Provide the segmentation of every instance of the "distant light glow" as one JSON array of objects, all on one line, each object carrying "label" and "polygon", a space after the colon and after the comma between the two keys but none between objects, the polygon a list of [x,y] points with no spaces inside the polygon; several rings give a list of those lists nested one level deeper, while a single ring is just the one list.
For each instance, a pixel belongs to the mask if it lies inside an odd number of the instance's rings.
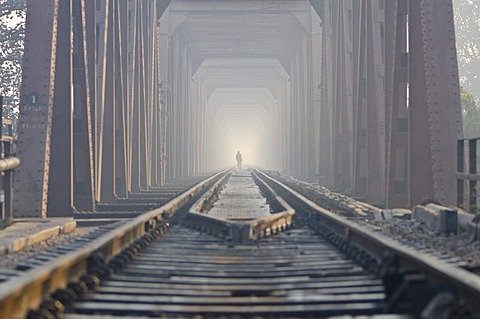
[{"label": "distant light glow", "polygon": [[205,103],[208,123],[208,164],[213,170],[236,165],[236,155],[238,150],[242,155],[243,163],[265,167],[276,168],[279,160],[277,155],[278,129],[274,126],[278,126],[278,113],[279,105],[289,100],[289,95],[280,94],[282,86],[289,77],[277,59],[239,59],[208,59],[204,61],[193,77],[195,81],[204,82],[208,92]]}]

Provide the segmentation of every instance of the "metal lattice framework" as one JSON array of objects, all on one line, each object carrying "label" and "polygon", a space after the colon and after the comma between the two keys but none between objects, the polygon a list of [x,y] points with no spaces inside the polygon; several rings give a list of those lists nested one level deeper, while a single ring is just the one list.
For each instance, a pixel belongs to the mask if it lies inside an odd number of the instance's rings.
[{"label": "metal lattice framework", "polygon": [[[15,172],[14,216],[68,215],[74,210],[93,210],[96,203],[105,203],[157,188],[168,178],[172,179],[205,171],[210,168],[208,150],[203,145],[208,142],[209,111],[190,106],[205,101],[210,89],[202,83],[186,84],[203,61],[189,55],[188,41],[180,41],[160,32],[159,20],[171,2],[167,0],[41,0],[28,2],[23,81],[18,132],[18,155],[23,163]],[[277,57],[290,76],[291,87],[287,88],[298,105],[276,109],[272,116],[286,126],[275,154],[293,175],[317,180],[322,184],[363,197],[369,202],[393,207],[404,206],[427,199],[436,199],[446,204],[456,204],[456,184],[455,180],[457,139],[461,137],[462,127],[453,16],[451,0],[309,0],[313,9],[309,27],[304,18],[297,18],[306,30],[298,48],[292,48],[292,59]],[[224,0],[218,7],[239,6],[237,2]],[[281,13],[287,10],[279,3],[274,9]],[[289,150],[287,140],[295,146]]]}]

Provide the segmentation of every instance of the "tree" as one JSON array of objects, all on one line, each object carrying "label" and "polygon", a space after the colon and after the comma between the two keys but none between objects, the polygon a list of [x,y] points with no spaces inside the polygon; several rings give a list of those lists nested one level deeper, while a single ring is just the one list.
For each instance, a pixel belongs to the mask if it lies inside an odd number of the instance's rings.
[{"label": "tree", "polygon": [[22,74],[22,66],[23,46],[25,30],[26,0],[0,0],[0,72],[1,76],[0,81],[0,95],[4,96],[4,117],[9,118],[17,118],[18,114],[18,108],[20,96],[20,90]]},{"label": "tree", "polygon": [[455,19],[458,59],[461,85],[468,91],[472,93],[475,99],[480,100],[480,31],[480,5],[478,0],[454,0]]},{"label": "tree", "polygon": [[462,89],[461,93],[462,113],[463,114],[464,132],[465,138],[473,138],[480,137],[480,104],[473,94],[467,91]]}]

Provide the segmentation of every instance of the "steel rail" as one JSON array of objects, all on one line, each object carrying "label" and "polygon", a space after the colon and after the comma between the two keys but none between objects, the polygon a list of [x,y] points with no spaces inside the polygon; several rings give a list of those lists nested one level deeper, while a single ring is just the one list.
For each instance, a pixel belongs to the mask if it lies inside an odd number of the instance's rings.
[{"label": "steel rail", "polygon": [[186,220],[187,224],[216,236],[222,237],[235,243],[245,243],[262,238],[286,229],[291,225],[293,216],[295,215],[295,211],[285,200],[278,196],[272,188],[266,184],[253,173],[253,177],[257,184],[269,201],[272,206],[276,208],[277,212],[264,218],[247,221],[237,221],[220,218],[214,216],[208,215],[206,206],[208,206],[215,201],[217,195],[231,174],[226,174],[223,178],[217,181],[190,209],[187,215]]},{"label": "steel rail", "polygon": [[477,303],[480,298],[480,277],[461,268],[450,265],[438,259],[409,248],[400,244],[392,239],[364,228],[355,223],[333,213],[321,207],[315,203],[286,185],[261,171],[256,169],[257,173],[280,194],[284,193],[288,193],[289,203],[296,208],[300,208],[305,211],[310,212],[319,219],[320,223],[327,227],[346,242],[351,245],[360,249],[376,259],[379,264],[386,255],[394,256],[396,259],[400,268],[406,270],[413,270],[421,272],[425,277],[436,282],[446,283],[456,289],[458,294],[465,299],[470,301],[471,305],[478,307]]},{"label": "steel rail", "polygon": [[113,232],[107,233],[84,248],[65,255],[40,268],[35,268],[27,272],[13,283],[9,282],[0,285],[0,318],[24,318],[29,310],[36,309],[49,294],[66,287],[69,283],[77,281],[86,274],[94,261],[106,264],[131,244],[141,238],[156,227],[157,223],[168,220],[178,210],[186,204],[194,197],[229,171],[225,170],[214,175],[197,184],[177,197],[160,207],[137,217]]}]

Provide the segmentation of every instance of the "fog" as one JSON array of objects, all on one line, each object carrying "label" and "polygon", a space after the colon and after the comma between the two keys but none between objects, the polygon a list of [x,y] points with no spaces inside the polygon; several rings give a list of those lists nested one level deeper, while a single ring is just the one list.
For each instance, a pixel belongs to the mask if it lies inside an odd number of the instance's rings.
[{"label": "fog", "polygon": [[[234,165],[237,151],[241,152],[244,163],[270,168],[285,172],[291,171],[290,162],[301,157],[301,150],[305,148],[307,130],[313,130],[307,110],[311,109],[313,90],[309,87],[313,76],[312,53],[312,30],[319,33],[320,20],[307,1],[240,1],[174,0],[160,20],[160,48],[168,58],[164,62],[161,73],[169,117],[167,133],[173,136],[170,149],[176,149],[176,154],[169,157],[174,163],[185,157],[194,162],[196,155],[206,159],[205,170],[213,170]],[[187,143],[188,147],[179,147],[173,143]],[[189,128],[186,133],[180,130],[185,125]]]}]

